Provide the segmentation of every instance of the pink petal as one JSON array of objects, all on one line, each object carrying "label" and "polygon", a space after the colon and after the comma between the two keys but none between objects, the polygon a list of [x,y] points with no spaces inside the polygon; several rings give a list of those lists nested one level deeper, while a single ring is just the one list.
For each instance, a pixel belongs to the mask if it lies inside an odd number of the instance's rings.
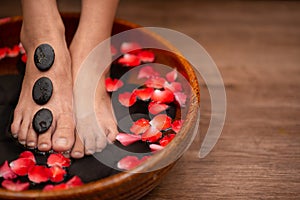
[{"label": "pink petal", "polygon": [[11,17],[6,17],[4,18],[0,18],[0,24],[4,24],[10,21],[11,21]]},{"label": "pink petal", "polygon": [[52,155],[51,153],[47,160],[47,165],[51,167],[51,166],[55,166],[56,165],[60,167],[69,167],[71,165],[71,161],[70,159],[65,157],[63,154],[59,153],[53,153]]},{"label": "pink petal", "polygon": [[185,93],[179,92],[175,92],[174,95],[176,100],[182,108],[183,106],[184,108],[187,99],[187,95],[183,94]]},{"label": "pink petal", "polygon": [[155,60],[155,56],[154,53],[148,50],[143,50],[141,51],[140,51],[137,55],[142,62],[146,63],[150,63],[154,61]]},{"label": "pink petal", "polygon": [[136,101],[136,95],[133,93],[127,92],[123,92],[125,93],[119,94],[119,101],[123,106],[128,107],[132,106]]},{"label": "pink petal", "polygon": [[151,150],[151,151],[155,152],[156,151],[162,150],[164,147],[160,145],[156,144],[150,144],[149,146]]},{"label": "pink petal", "polygon": [[151,101],[148,106],[148,109],[151,114],[155,115],[166,110],[166,108],[167,110],[169,106],[166,104],[154,102]]},{"label": "pink petal", "polygon": [[27,62],[27,54],[23,54],[21,58],[22,62],[25,63]]},{"label": "pink petal", "polygon": [[24,176],[27,175],[30,168],[35,165],[35,163],[32,159],[28,158],[19,158],[13,161],[9,164],[10,167],[14,173],[20,176]]},{"label": "pink petal", "polygon": [[39,183],[46,182],[48,181],[51,175],[50,169],[44,166],[35,165],[30,168],[28,172],[28,176],[29,180],[35,183]]},{"label": "pink petal", "polygon": [[123,57],[122,57],[118,59],[118,63],[124,66],[130,67],[134,67],[140,65],[141,63],[140,59],[135,55],[133,54],[124,54]]},{"label": "pink petal", "polygon": [[63,181],[67,173],[64,169],[56,165],[54,166],[53,166],[49,168],[50,176],[50,181],[58,183],[56,182],[60,182]]},{"label": "pink petal", "polygon": [[139,157],[133,156],[127,156],[123,158],[117,163],[117,167],[120,169],[126,170],[130,170],[134,168],[140,164],[142,162],[137,158]]},{"label": "pink petal", "polygon": [[160,89],[164,87],[166,80],[164,78],[155,76],[156,77],[151,77],[147,80],[145,81],[145,85],[148,87],[153,88]]},{"label": "pink petal", "polygon": [[31,159],[35,164],[36,162],[36,160],[34,154],[30,151],[26,151],[22,152],[19,156],[19,158],[26,158]]},{"label": "pink petal", "polygon": [[141,100],[145,101],[151,98],[152,94],[154,90],[153,88],[144,88],[142,89],[135,89],[134,92],[138,98],[139,97]]},{"label": "pink petal", "polygon": [[19,191],[23,191],[28,189],[30,185],[29,182],[27,182],[23,183],[18,180],[19,181],[15,182],[11,180],[4,180],[2,183],[2,187],[8,190],[17,192]]},{"label": "pink petal", "polygon": [[138,43],[134,42],[124,42],[121,44],[120,51],[123,53],[129,53],[129,52],[133,53],[140,50],[141,48],[141,47]]},{"label": "pink petal", "polygon": [[169,103],[173,101],[174,99],[174,95],[172,91],[168,89],[163,89],[165,90],[155,90],[152,95],[151,98],[154,101],[160,103]]},{"label": "pink petal", "polygon": [[166,74],[166,78],[168,82],[173,82],[177,79],[178,73],[177,75],[177,70],[175,69],[170,72]]},{"label": "pink petal", "polygon": [[140,140],[141,140],[141,135],[137,135],[124,133],[120,133],[116,136],[116,140],[118,140],[122,145],[127,146],[131,144]]},{"label": "pink petal", "polygon": [[19,55],[20,48],[19,45],[14,45],[12,49],[9,48],[7,52],[7,56],[10,57],[15,57]]},{"label": "pink petal", "polygon": [[24,48],[21,42],[19,44],[20,51],[18,51],[22,54],[25,54],[26,53]]},{"label": "pink petal", "polygon": [[170,134],[165,136],[159,141],[159,144],[164,147],[168,145],[174,138],[176,135],[177,134]]},{"label": "pink petal", "polygon": [[77,176],[73,176],[66,184],[70,187],[74,187],[83,185],[83,183],[81,179],[79,179],[81,178]]},{"label": "pink petal", "polygon": [[148,78],[153,77],[161,75],[152,68],[154,67],[149,66],[145,66],[143,67],[139,70],[138,77],[138,79],[144,78]]},{"label": "pink petal", "polygon": [[134,122],[130,129],[131,132],[137,135],[145,132],[150,126],[149,120],[142,118]]},{"label": "pink petal", "polygon": [[182,126],[184,121],[182,120],[176,120],[172,123],[171,127],[174,132],[178,133],[180,130]]},{"label": "pink petal", "polygon": [[17,177],[17,176],[11,169],[8,164],[8,163],[7,159],[0,168],[0,177],[3,177],[5,179],[13,179]]},{"label": "pink petal", "polygon": [[168,116],[165,114],[158,114],[160,115],[156,115],[150,122],[151,126],[154,127],[158,130],[163,130],[167,129],[171,127],[171,123],[172,119]]},{"label": "pink petal", "polygon": [[109,77],[108,78],[107,77],[105,81],[106,89],[109,93],[110,92],[116,91],[123,86],[123,82],[122,81],[117,79],[113,79]]},{"label": "pink petal", "polygon": [[161,139],[162,134],[159,130],[154,127],[150,127],[150,128],[146,130],[146,132],[142,134],[142,141],[155,142],[157,142],[160,137]]},{"label": "pink petal", "polygon": [[173,82],[171,83],[166,82],[164,86],[164,88],[166,88],[172,91],[173,92],[178,92],[182,91],[182,87],[181,83],[177,82]]}]

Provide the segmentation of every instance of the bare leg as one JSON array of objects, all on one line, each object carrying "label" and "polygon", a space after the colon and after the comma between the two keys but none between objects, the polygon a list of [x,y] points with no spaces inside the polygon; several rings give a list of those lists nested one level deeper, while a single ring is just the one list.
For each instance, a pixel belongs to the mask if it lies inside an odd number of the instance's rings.
[{"label": "bare leg", "polygon": [[[82,0],[82,8],[79,26],[71,44],[70,49],[72,64],[73,80],[75,82],[81,65],[84,60],[94,47],[95,48],[102,41],[110,37],[113,22],[118,1],[116,0]],[[71,156],[75,158],[79,158],[84,156],[84,154],[92,154],[97,151],[101,151],[106,145],[107,139],[111,141],[115,139],[117,132],[117,127],[110,105],[110,100],[105,88],[104,79],[102,78],[99,82],[96,92],[96,103],[95,110],[99,126],[100,126],[100,131],[95,131],[93,121],[88,118],[77,120],[77,131],[75,144],[71,153]],[[79,100],[75,98],[75,104]],[[87,128],[80,128],[83,126]]]},{"label": "bare leg", "polygon": [[[14,136],[17,137],[20,143],[29,147],[38,147],[39,150],[46,151],[53,149],[57,151],[66,151],[71,149],[74,143],[74,128],[75,124],[73,115],[72,94],[72,84],[71,61],[68,49],[65,41],[64,26],[57,9],[56,0],[47,0],[43,1],[29,0],[22,0],[23,18],[23,23],[21,33],[21,41],[28,55],[25,75],[19,100],[14,113],[14,120],[11,126],[11,129]],[[52,80],[54,89],[53,94],[49,102],[44,106],[37,105],[33,100],[31,95],[33,86],[36,80],[42,76],[46,76]],[[42,43],[47,43],[52,46],[55,52],[55,60],[53,66],[46,72],[40,72],[36,67],[33,60],[35,48]],[[53,123],[48,131],[38,136],[32,128],[32,121],[34,114],[42,107],[46,107],[52,111],[53,115]]]}]

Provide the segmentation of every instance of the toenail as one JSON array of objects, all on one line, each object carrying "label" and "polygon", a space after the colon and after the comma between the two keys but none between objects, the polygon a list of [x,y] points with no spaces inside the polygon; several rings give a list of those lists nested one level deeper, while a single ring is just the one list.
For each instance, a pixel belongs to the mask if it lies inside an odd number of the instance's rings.
[{"label": "toenail", "polygon": [[38,146],[42,149],[44,149],[48,148],[48,144],[42,143],[44,144],[41,144]]},{"label": "toenail", "polygon": [[83,156],[83,153],[77,151],[75,152],[74,153],[74,157],[79,157]]},{"label": "toenail", "polygon": [[16,134],[12,134],[12,137],[17,138],[19,136]]},{"label": "toenail", "polygon": [[35,147],[35,142],[30,142],[26,145],[29,147]]},{"label": "toenail", "polygon": [[65,138],[61,138],[57,139],[55,143],[60,146],[65,146],[67,143],[67,139]]},{"label": "toenail", "polygon": [[24,145],[26,144],[26,141],[24,140],[22,140],[18,142],[21,144]]},{"label": "toenail", "polygon": [[86,150],[86,154],[90,155],[94,153],[94,151],[92,150]]}]

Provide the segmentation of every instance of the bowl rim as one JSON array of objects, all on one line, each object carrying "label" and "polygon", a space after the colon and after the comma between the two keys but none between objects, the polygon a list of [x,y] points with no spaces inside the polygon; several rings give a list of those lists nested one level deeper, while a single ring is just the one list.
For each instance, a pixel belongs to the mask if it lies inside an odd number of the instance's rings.
[{"label": "bowl rim", "polygon": [[[189,79],[194,81],[188,81],[193,91],[191,94],[190,105],[188,109],[188,113],[187,118],[184,123],[182,128],[170,144],[165,147],[164,150],[159,152],[152,156],[145,162],[144,162],[132,170],[128,171],[124,171],[92,182],[86,183],[81,186],[76,187],[64,190],[47,191],[39,190],[29,190],[17,192],[11,191],[1,188],[0,189],[0,198],[14,198],[18,197],[19,199],[40,198],[49,199],[55,197],[61,197],[63,198],[72,197],[84,194],[90,194],[97,190],[99,192],[118,185],[122,182],[128,181],[142,173],[154,173],[158,170],[151,171],[151,167],[152,168],[166,156],[171,154],[174,149],[173,148],[177,146],[185,136],[189,134],[189,130],[195,121],[195,118],[198,114],[198,110],[200,103],[200,90],[199,86],[195,72],[188,61],[183,58],[181,53],[171,44],[167,41],[156,34],[150,31],[142,29],[142,31],[146,34],[163,44],[163,45],[177,54],[179,55],[176,57],[181,64],[181,65],[186,67],[185,70]],[[126,26],[130,29],[138,28],[142,28],[142,26],[136,24],[123,19],[115,19],[114,24],[120,24]],[[13,23],[18,22],[22,20],[22,16],[12,16],[9,21],[0,24],[0,26],[6,23]],[[75,17],[80,15],[77,13],[63,13],[62,16],[65,17]],[[166,166],[162,169],[169,167],[171,166]],[[146,170],[148,172],[143,172]],[[170,163],[170,165],[174,163]]]}]

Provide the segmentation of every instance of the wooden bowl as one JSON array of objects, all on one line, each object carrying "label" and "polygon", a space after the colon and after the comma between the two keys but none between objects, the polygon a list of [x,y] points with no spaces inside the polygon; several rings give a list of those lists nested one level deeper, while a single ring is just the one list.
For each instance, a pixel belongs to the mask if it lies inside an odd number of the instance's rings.
[{"label": "wooden bowl", "polygon": [[[183,151],[189,144],[193,136],[193,128],[199,114],[199,106],[200,98],[199,87],[197,82],[197,78],[190,64],[184,59],[178,55],[165,51],[161,51],[159,58],[160,62],[169,66],[175,66],[185,77],[189,83],[192,90],[191,95],[188,101],[187,115],[183,126],[181,130],[170,144],[164,150],[157,153],[139,166],[132,170],[127,172],[123,172],[95,181],[83,185],[72,189],[44,192],[40,190],[31,190],[19,192],[13,192],[0,188],[0,199],[80,199],[112,199],[116,200],[121,199],[139,199],[145,195],[158,185],[160,181],[174,165]],[[22,21],[22,17],[12,17],[11,19],[0,24],[0,47],[7,46],[11,46],[19,43],[19,35]],[[66,35],[67,41],[69,44],[75,32],[78,22],[79,14],[64,14],[63,18],[66,28]],[[173,51],[176,51],[173,46],[163,39],[156,35],[148,31],[141,31],[141,38],[146,41],[151,43],[155,43]],[[128,21],[120,20],[114,20],[113,35],[127,30],[140,27]],[[1,62],[0,70],[0,74],[13,74],[18,73],[17,69],[13,67],[11,61],[8,59],[5,63]],[[158,169],[158,165],[165,166]]]}]

